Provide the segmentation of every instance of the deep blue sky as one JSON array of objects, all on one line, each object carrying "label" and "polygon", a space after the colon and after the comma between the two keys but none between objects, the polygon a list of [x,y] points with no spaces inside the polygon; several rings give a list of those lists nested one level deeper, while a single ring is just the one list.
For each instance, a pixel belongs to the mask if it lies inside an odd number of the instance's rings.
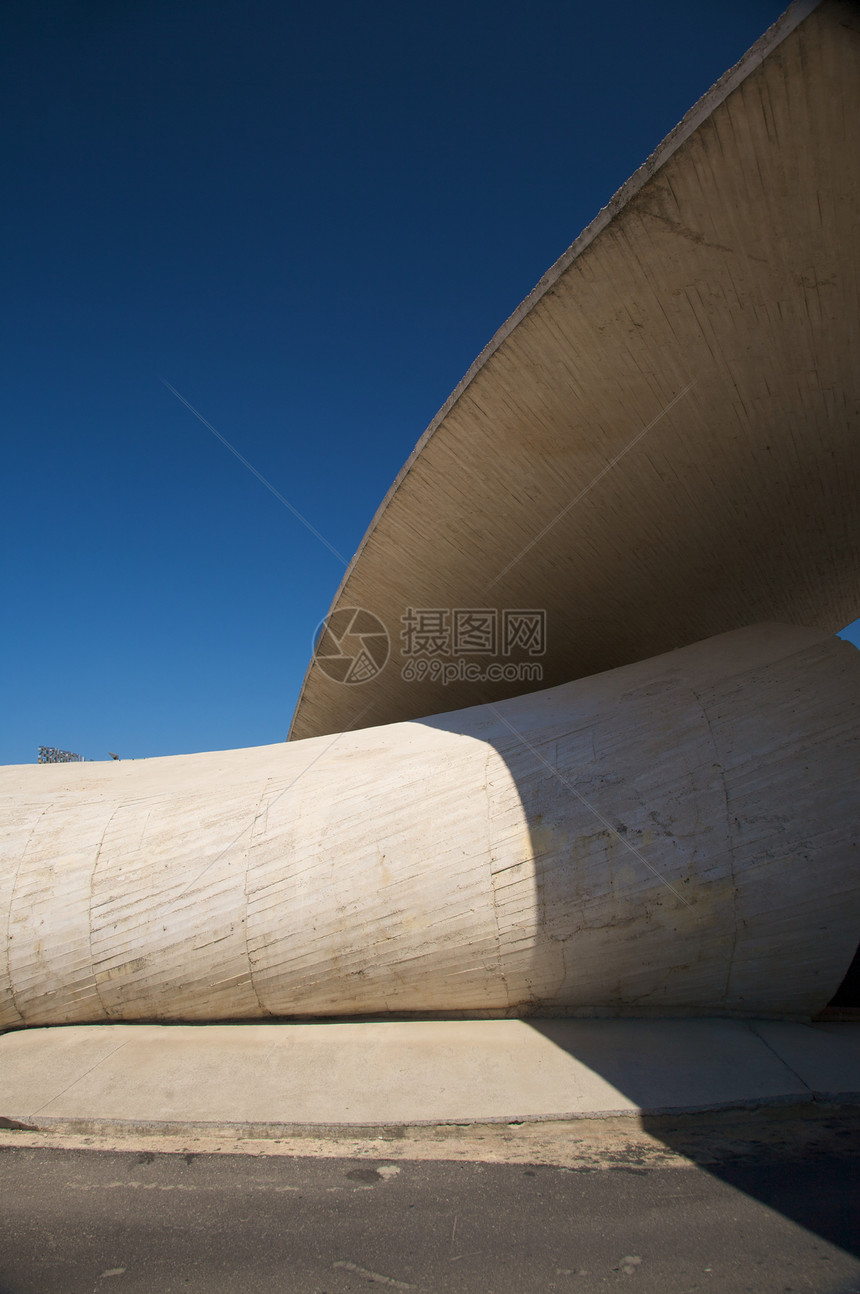
[{"label": "deep blue sky", "polygon": [[285,735],[317,626],[339,582],[343,566],[160,383],[167,379],[347,558],[352,555],[384,493],[430,419],[502,321],[689,107],[782,11],[780,0],[583,4],[574,0],[290,3],[286,0],[69,0],[31,3],[5,7],[0,27],[4,199],[0,219],[7,270],[3,319],[3,609],[1,762],[32,762],[41,743],[103,759],[110,749],[128,757],[268,743]]}]

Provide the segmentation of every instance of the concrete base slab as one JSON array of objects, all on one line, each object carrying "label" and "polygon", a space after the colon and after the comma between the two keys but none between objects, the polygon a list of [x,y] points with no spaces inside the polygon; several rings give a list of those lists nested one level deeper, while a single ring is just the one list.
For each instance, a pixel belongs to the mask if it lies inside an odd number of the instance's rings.
[{"label": "concrete base slab", "polygon": [[758,1034],[780,1057],[822,1099],[831,1094],[844,1097],[852,1093],[860,1099],[860,1023],[820,1023],[810,1028],[774,1021],[758,1022],[755,1027]]},{"label": "concrete base slab", "polygon": [[860,1091],[860,1030],[851,1025],[807,1025],[733,1020],[570,1020],[562,1021],[363,1021],[354,1024],[142,1025],[81,1025],[17,1031],[0,1037],[0,1116],[3,1122],[41,1128],[128,1127],[248,1128],[255,1135],[288,1127],[527,1121],[700,1110],[857,1096]]},{"label": "concrete base slab", "polygon": [[247,1130],[248,1135],[271,1135],[290,1127],[531,1121],[704,1110],[828,1099],[860,1099],[860,1028],[849,1026],[718,1020],[391,1021],[354,1023],[191,1025],[86,1025],[26,1030],[0,1036],[0,1124],[69,1131],[119,1128]]}]

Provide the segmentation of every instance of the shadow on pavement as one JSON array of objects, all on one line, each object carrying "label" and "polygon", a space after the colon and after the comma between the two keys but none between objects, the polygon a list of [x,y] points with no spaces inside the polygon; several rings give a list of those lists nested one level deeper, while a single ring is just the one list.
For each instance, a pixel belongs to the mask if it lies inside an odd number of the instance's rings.
[{"label": "shadow on pavement", "polygon": [[[795,1105],[783,1103],[751,1109],[738,1108],[686,1114],[641,1115],[637,1123],[656,1142],[807,1230],[860,1258],[860,1108],[803,1101]],[[646,1105],[654,1094],[651,1064],[637,1065],[635,1059],[603,1041],[593,1047],[576,1026],[586,1022],[531,1019],[529,1026],[614,1086],[634,1103]],[[593,1023],[614,1028],[619,1042],[623,1034],[635,1046],[637,1029],[647,1021],[602,1021]],[[688,1021],[691,1026],[712,1027],[718,1021]],[[683,1086],[683,1071],[676,1076]]]}]

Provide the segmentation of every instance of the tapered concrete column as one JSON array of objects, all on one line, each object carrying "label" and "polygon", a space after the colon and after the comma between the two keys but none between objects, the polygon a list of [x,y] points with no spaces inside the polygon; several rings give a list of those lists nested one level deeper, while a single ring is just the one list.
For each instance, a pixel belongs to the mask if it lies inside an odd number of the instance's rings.
[{"label": "tapered concrete column", "polygon": [[123,763],[32,766],[0,770],[4,828],[0,896],[8,936],[0,963],[0,1026],[105,1020],[244,1018],[382,1013],[813,1013],[827,1004],[860,938],[860,870],[856,864],[860,757],[860,652],[818,631],[760,625],[549,691],[428,719],[270,747]]}]

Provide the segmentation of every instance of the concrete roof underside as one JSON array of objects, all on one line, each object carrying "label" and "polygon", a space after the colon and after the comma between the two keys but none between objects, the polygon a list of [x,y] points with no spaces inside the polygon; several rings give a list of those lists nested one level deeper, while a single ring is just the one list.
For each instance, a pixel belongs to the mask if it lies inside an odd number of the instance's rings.
[{"label": "concrete roof underside", "polygon": [[529,690],[528,684],[402,680],[401,619],[409,608],[546,608],[548,632],[540,688],[596,673],[758,621],[776,620],[836,631],[860,615],[860,313],[858,309],[860,180],[860,8],[834,0],[794,5],[700,102],[553,267],[489,344],[422,438],[377,512],[331,608],[364,607],[382,619],[391,637],[392,657],[379,676],[360,686],[339,685],[311,662],[293,720],[291,739],[431,715]]}]

